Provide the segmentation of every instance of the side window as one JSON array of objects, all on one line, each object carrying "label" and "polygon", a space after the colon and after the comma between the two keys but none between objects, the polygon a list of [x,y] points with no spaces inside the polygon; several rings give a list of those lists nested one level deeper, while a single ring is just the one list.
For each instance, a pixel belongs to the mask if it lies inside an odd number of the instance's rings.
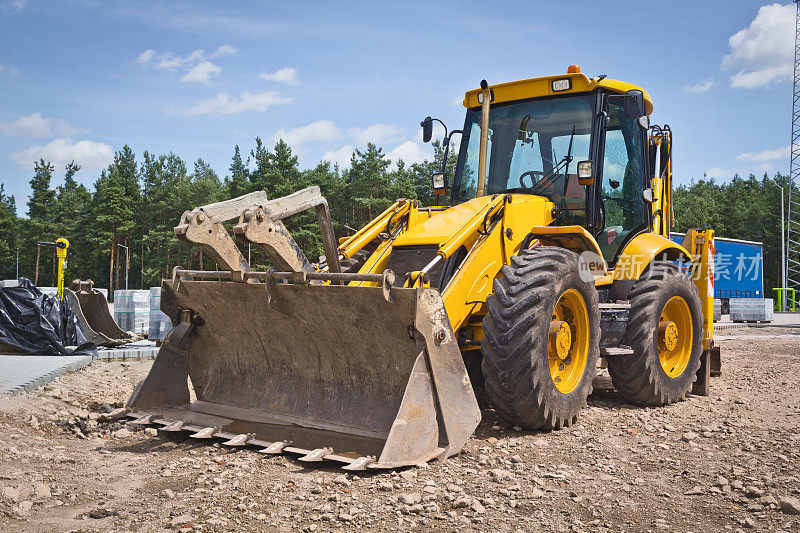
[{"label": "side window", "polygon": [[603,165],[603,177],[600,191],[605,220],[604,228],[598,237],[598,243],[607,262],[613,263],[620,248],[631,233],[635,233],[648,224],[647,205],[642,196],[644,185],[644,150],[641,131],[638,121],[627,118],[624,113],[622,99],[611,97],[608,102],[609,124],[605,134],[605,149]]}]

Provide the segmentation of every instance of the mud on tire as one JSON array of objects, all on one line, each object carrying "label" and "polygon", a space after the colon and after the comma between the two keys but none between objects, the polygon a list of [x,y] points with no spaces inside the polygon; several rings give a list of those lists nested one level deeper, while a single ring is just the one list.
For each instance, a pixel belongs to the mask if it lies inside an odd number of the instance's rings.
[{"label": "mud on tire", "polygon": [[[494,281],[494,294],[487,299],[488,313],[483,321],[484,337],[482,344],[483,361],[482,366],[486,391],[499,415],[512,424],[531,429],[559,429],[574,423],[592,388],[592,381],[596,373],[600,334],[598,296],[593,283],[583,281],[579,275],[579,258],[574,252],[559,248],[542,246],[523,251],[512,259],[510,265],[502,267],[502,277]],[[556,304],[561,295],[573,288],[580,295],[587,311],[588,347],[585,366],[574,389],[566,394],[558,391],[550,370],[548,356],[549,331]]]}]

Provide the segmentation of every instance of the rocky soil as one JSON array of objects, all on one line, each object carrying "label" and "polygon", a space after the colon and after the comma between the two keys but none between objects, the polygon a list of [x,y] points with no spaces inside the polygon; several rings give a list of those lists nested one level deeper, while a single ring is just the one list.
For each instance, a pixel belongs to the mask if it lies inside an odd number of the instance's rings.
[{"label": "rocky soil", "polygon": [[516,531],[677,531],[800,530],[800,337],[779,329],[726,330],[717,339],[723,350],[723,376],[714,379],[710,397],[694,397],[665,408],[641,409],[625,403],[614,390],[606,373],[602,372],[577,426],[551,433],[518,431],[499,420],[491,409],[484,410],[482,423],[462,454],[447,461],[399,471],[350,474],[331,465],[309,466],[290,457],[261,455],[251,450],[230,450],[215,444],[168,440],[154,430],[97,421],[101,413],[122,404],[152,363],[96,363],[30,395],[0,398],[0,531],[165,531],[297,530],[301,531],[419,529]]}]

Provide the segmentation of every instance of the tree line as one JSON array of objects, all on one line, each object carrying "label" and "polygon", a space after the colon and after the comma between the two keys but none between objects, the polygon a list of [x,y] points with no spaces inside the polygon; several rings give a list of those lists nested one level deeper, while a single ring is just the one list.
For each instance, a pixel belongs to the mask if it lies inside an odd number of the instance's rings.
[{"label": "tree line", "polygon": [[[777,172],[773,180],[765,173],[760,180],[751,174],[746,178],[735,175],[729,182],[717,182],[713,179],[692,180],[689,184],[676,187],[673,193],[673,201],[676,231],[683,232],[690,228],[709,228],[715,230],[715,236],[763,242],[764,297],[776,299],[776,293],[772,289],[781,285],[781,190],[776,184],[782,187],[786,196],[784,200],[787,210],[790,185],[790,179]],[[792,191],[793,202],[797,198],[798,190],[796,185]]]},{"label": "tree line", "polygon": [[[81,168],[72,161],[64,170],[63,184],[53,187],[56,170],[52,164],[44,160],[35,161],[26,217],[17,217],[15,198],[6,194],[0,183],[0,280],[16,277],[18,252],[19,275],[35,279],[37,269],[37,241],[52,241],[62,236],[71,242],[65,278],[66,283],[75,278],[93,279],[96,286],[112,290],[125,288],[126,246],[129,254],[129,289],[157,286],[177,264],[187,268],[215,268],[212,260],[200,248],[177,240],[172,230],[185,210],[260,190],[266,191],[269,198],[277,198],[316,184],[328,201],[337,236],[344,236],[361,227],[399,198],[417,199],[425,206],[437,203],[431,189],[430,176],[441,164],[443,153],[441,145],[434,142],[434,158],[408,165],[401,161],[393,166],[384,150],[371,143],[363,150],[354,150],[348,170],[323,160],[312,168],[300,169],[297,157],[288,144],[280,140],[270,149],[258,137],[252,150],[243,155],[239,145],[235,147],[227,175],[222,179],[202,158],[195,161],[191,170],[183,159],[172,153],[158,155],[145,151],[139,160],[129,145],[116,152],[112,163],[100,173],[91,190],[76,181],[75,175]],[[308,257],[314,262],[323,252],[316,218],[313,211],[293,216],[284,222]],[[55,249],[42,247],[38,259],[38,286],[55,285]],[[256,268],[268,265],[270,260],[255,248],[243,251]],[[451,156],[449,163],[451,177],[454,160]]]},{"label": "tree line", "polygon": [[[71,243],[66,278],[94,279],[96,286],[114,289],[124,288],[125,249],[118,245],[129,247],[129,288],[156,286],[177,264],[189,268],[214,268],[200,248],[176,240],[173,230],[184,210],[264,189],[271,199],[317,184],[328,201],[337,236],[349,235],[400,198],[418,199],[425,206],[448,200],[433,196],[429,176],[442,164],[443,148],[435,142],[433,159],[408,165],[400,160],[394,167],[385,152],[374,144],[353,152],[348,170],[324,161],[302,170],[290,146],[280,139],[270,150],[258,137],[253,148],[244,154],[236,145],[226,177],[222,178],[202,159],[195,161],[191,170],[183,159],[172,153],[158,155],[145,151],[139,160],[129,145],[116,152],[113,162],[99,174],[91,191],[74,179],[80,167],[73,162],[65,166],[63,184],[53,187],[56,169],[44,159],[35,163],[26,217],[17,217],[15,200],[0,183],[0,279],[15,278],[18,250],[20,275],[35,279],[37,242],[66,237]],[[694,227],[715,229],[717,236],[764,242],[765,295],[773,296],[770,288],[780,286],[780,191],[766,174],[761,178],[736,176],[726,183],[704,178],[674,188],[675,231],[682,232]],[[284,221],[303,251],[313,261],[323,253],[314,212],[306,212]],[[43,247],[39,259],[39,286],[54,285],[54,250]],[[268,266],[270,260],[254,248],[249,254],[254,267]],[[788,192],[789,178],[778,174],[774,180]],[[451,152],[448,175],[453,176],[456,156]]]}]

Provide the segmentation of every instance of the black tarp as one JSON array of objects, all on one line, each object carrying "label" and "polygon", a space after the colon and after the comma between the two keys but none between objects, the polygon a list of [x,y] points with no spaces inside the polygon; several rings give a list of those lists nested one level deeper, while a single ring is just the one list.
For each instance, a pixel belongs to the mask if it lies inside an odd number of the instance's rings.
[{"label": "black tarp", "polygon": [[48,355],[97,355],[96,346],[87,340],[76,323],[75,316],[66,300],[61,301],[56,293],[51,296],[43,294],[28,278],[19,278],[19,287],[0,288],[0,344],[6,344],[26,353]]}]

